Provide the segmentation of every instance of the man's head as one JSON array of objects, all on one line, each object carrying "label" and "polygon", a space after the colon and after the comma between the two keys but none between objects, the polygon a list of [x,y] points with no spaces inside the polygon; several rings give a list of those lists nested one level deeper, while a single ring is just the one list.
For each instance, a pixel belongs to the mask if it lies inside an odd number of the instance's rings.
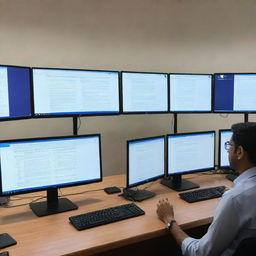
[{"label": "man's head", "polygon": [[256,122],[248,122],[244,123],[239,123],[232,125],[231,129],[233,133],[231,140],[231,146],[229,152],[229,159],[231,168],[232,168],[237,171],[241,172],[253,166],[256,166]]}]

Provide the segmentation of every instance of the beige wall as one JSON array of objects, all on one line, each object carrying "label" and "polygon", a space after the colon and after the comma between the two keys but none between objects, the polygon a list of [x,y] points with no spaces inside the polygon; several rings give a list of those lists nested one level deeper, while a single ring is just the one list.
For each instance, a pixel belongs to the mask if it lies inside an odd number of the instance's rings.
[{"label": "beige wall", "polygon": [[[169,72],[256,72],[256,35],[255,31],[256,19],[256,0],[250,0],[72,0],[0,0],[0,63],[4,64],[52,67],[146,71]],[[172,115],[163,115],[136,115],[101,117],[87,117],[81,118],[80,134],[93,133],[101,133],[103,137],[103,161],[104,175],[125,172],[125,145],[127,139],[158,135],[171,132],[172,122]],[[0,139],[72,134],[72,118],[67,118],[47,119],[0,122]],[[178,125],[179,131],[209,130],[221,128],[227,128],[234,122],[243,121],[243,115],[229,115],[226,119],[216,114],[192,115],[185,114],[178,117]],[[250,119],[255,121],[255,115],[251,115]]]}]

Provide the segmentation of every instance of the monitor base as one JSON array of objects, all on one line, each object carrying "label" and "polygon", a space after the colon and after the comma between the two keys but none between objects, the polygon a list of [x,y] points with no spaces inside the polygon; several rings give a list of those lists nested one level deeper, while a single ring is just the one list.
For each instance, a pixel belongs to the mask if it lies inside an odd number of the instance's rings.
[{"label": "monitor base", "polygon": [[138,202],[151,198],[155,196],[155,193],[150,191],[144,190],[133,190],[128,188],[124,188],[123,191],[123,193],[119,196],[121,196],[128,200],[133,201],[138,201]]},{"label": "monitor base", "polygon": [[78,207],[68,199],[66,198],[59,198],[56,204],[54,203],[49,204],[47,201],[42,202],[32,203],[31,202],[30,207],[35,214],[39,217],[55,214],[62,212],[78,209]]},{"label": "monitor base", "polygon": [[0,199],[0,205],[5,205],[9,202],[10,198],[7,196],[1,196]]},{"label": "monitor base", "polygon": [[171,178],[163,178],[160,183],[176,191],[183,191],[191,189],[197,188],[201,187],[199,185],[190,181],[183,179],[182,179],[177,182],[175,179]]},{"label": "monitor base", "polygon": [[10,235],[6,233],[2,233],[1,235],[0,233],[0,249],[5,248],[9,246],[14,245],[17,243],[15,239],[13,239]]}]

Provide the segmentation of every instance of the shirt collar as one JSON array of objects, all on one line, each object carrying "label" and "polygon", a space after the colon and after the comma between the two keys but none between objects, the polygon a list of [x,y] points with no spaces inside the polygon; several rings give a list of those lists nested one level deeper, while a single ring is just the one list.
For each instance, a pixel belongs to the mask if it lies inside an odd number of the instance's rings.
[{"label": "shirt collar", "polygon": [[235,186],[243,182],[253,176],[256,176],[256,165],[255,167],[251,167],[253,168],[248,169],[238,176],[233,182],[234,183],[233,185]]}]

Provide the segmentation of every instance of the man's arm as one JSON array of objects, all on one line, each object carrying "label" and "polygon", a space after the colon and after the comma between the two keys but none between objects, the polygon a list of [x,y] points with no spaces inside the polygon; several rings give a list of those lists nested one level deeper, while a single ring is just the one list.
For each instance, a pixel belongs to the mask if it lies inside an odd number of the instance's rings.
[{"label": "man's arm", "polygon": [[[173,206],[169,203],[168,199],[164,199],[160,200],[157,206],[157,212],[158,216],[166,225],[173,220],[174,220],[174,213]],[[184,239],[188,237],[188,236],[179,226],[176,222],[174,222],[170,230],[171,233],[174,238],[179,245],[181,246],[182,243]]]}]

